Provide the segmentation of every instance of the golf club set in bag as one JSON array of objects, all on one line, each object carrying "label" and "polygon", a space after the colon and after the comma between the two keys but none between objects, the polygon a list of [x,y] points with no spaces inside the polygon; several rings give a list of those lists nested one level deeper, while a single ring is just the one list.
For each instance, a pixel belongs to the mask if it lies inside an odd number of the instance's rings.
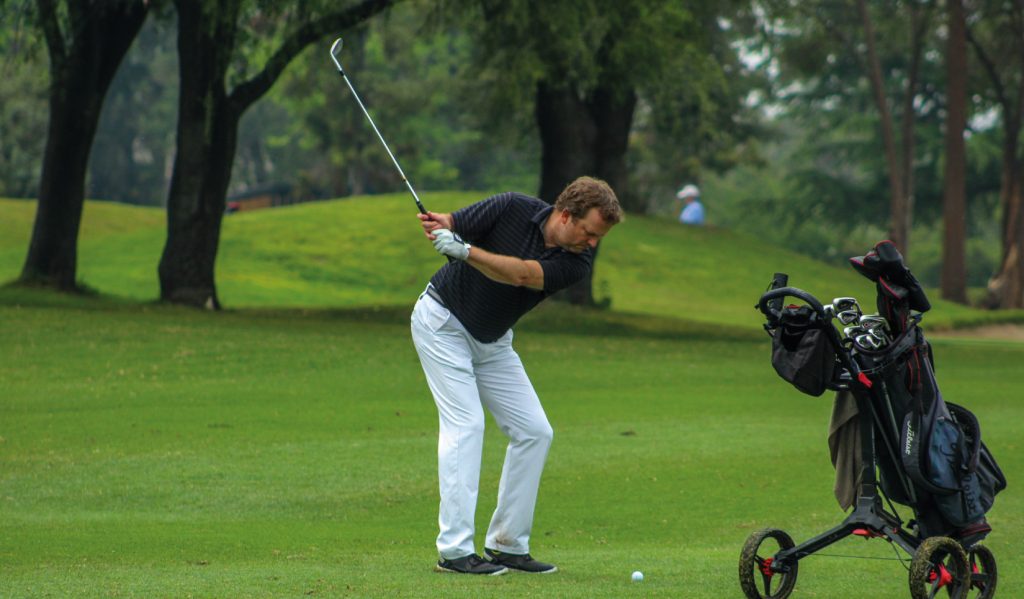
[{"label": "golf club set in bag", "polygon": [[[789,286],[786,274],[776,274],[768,291],[761,296],[757,306],[767,320],[764,326],[772,340],[772,364],[780,376],[802,392],[818,397],[827,390],[837,391],[835,408],[845,405],[854,415],[846,424],[853,426],[845,448],[856,473],[848,482],[853,510],[841,524],[797,546],[783,530],[769,528],[752,533],[743,548],[739,565],[740,586],[748,599],[784,599],[795,587],[799,561],[850,535],[884,539],[894,546],[900,562],[909,554],[909,582],[912,599],[934,598],[941,592],[952,599],[989,599],[995,595],[997,573],[995,555],[981,542],[991,530],[985,516],[1007,481],[982,439],[979,422],[968,409],[943,400],[935,378],[932,350],[918,325],[931,306],[920,285],[891,241],[883,241],[867,254],[849,259],[853,268],[876,284],[876,314],[863,314],[857,299],[842,296],[825,305],[808,292]],[[911,507],[914,518],[904,525],[893,503]],[[802,305],[783,305],[787,296],[803,301]],[[842,472],[837,468],[837,490]]]}]

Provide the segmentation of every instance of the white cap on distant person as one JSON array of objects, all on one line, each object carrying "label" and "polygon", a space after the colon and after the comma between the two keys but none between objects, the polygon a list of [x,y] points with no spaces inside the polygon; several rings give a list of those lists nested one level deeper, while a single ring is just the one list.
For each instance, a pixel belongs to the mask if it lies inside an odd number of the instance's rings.
[{"label": "white cap on distant person", "polygon": [[676,197],[679,199],[685,199],[691,197],[699,197],[700,193],[698,187],[692,184],[686,185],[677,192]]}]

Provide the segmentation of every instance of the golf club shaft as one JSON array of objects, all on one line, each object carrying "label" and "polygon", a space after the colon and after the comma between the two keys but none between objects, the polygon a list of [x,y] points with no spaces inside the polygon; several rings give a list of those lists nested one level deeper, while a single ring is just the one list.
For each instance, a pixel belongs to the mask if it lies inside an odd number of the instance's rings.
[{"label": "golf club shaft", "polygon": [[341,45],[341,38],[338,38],[332,46],[331,51],[332,58],[337,68],[365,116],[393,162],[403,181],[407,186],[415,201],[420,213],[424,214],[428,214],[420,199],[399,164],[360,98],[354,87],[344,71],[336,56],[336,48]]}]

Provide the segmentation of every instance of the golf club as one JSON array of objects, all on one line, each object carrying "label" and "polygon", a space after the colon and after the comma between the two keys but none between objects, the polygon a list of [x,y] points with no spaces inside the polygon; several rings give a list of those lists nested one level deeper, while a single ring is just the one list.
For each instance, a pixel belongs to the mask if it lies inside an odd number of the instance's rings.
[{"label": "golf club", "polygon": [[878,350],[882,345],[875,337],[869,334],[862,334],[857,336],[854,340],[855,345],[865,350]]},{"label": "golf club", "polygon": [[855,310],[859,315],[862,311],[856,298],[850,297],[840,297],[833,299],[832,304],[836,313],[842,312],[850,310]]},{"label": "golf club", "polygon": [[864,329],[878,340],[887,345],[892,340],[889,338],[887,322],[883,316],[876,315],[865,315],[861,317],[859,323]]},{"label": "golf club", "polygon": [[342,38],[338,37],[333,44],[330,50],[331,57],[343,79],[348,86],[362,111],[390,157],[399,173],[403,181],[407,186],[415,201],[418,209],[423,214],[428,214],[413,187],[402,170],[398,162],[367,110],[346,74],[338,58],[340,52],[343,44]]},{"label": "golf club", "polygon": [[844,325],[851,325],[857,323],[862,315],[858,311],[850,309],[851,310],[844,310],[837,313],[837,319]]},{"label": "golf club", "polygon": [[867,327],[883,326],[887,326],[885,318],[877,314],[867,314],[861,316],[859,320],[860,324]]}]

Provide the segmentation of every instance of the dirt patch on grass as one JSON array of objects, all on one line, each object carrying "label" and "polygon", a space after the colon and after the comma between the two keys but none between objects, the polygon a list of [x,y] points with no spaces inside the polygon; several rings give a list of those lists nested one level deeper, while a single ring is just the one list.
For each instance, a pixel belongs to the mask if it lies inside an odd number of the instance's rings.
[{"label": "dirt patch on grass", "polygon": [[931,336],[942,337],[969,338],[994,339],[1016,341],[1024,342],[1024,325],[1012,324],[999,324],[997,325],[988,325],[974,328],[938,331]]}]

